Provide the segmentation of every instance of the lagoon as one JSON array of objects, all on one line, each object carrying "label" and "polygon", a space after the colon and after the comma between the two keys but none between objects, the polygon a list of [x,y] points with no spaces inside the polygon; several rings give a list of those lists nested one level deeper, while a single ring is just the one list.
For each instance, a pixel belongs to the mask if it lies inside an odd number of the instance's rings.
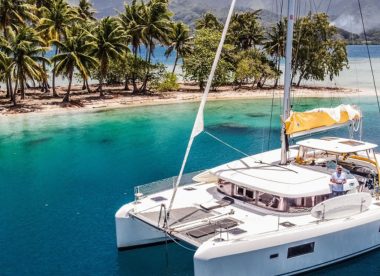
[{"label": "lagoon", "polygon": [[[174,244],[123,252],[117,252],[115,237],[114,214],[121,205],[133,199],[133,186],[172,176],[178,173],[197,108],[197,103],[179,104],[170,105],[108,110],[90,113],[75,113],[55,115],[29,114],[1,118],[0,147],[0,275],[193,275],[192,253]],[[274,99],[273,107],[271,99],[257,100],[217,101],[208,103],[205,117],[207,130],[243,151],[252,154],[279,146],[279,129],[280,99]],[[355,103],[361,106],[365,117],[363,138],[371,142],[380,143],[379,114],[374,97],[336,98],[332,95],[331,99],[305,98],[294,99],[295,110],[304,110],[320,106],[331,106],[341,103]],[[239,153],[232,151],[206,135],[202,135],[196,140],[185,172],[199,171],[241,157]],[[380,256],[380,249],[362,256],[312,273],[319,275],[335,275],[339,273],[357,274],[361,273],[374,274],[380,270],[380,265],[376,261]],[[328,134],[347,134],[346,128]]]}]

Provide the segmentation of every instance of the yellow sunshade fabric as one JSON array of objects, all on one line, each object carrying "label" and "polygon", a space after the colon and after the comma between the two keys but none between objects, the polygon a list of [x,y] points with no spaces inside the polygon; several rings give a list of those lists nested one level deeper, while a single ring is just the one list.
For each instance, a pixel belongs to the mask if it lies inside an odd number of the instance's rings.
[{"label": "yellow sunshade fabric", "polygon": [[336,124],[343,124],[348,122],[352,120],[358,120],[362,117],[360,111],[353,107],[349,105],[341,105],[335,108],[321,108],[303,112],[292,112],[289,118],[285,121],[286,133],[287,135],[291,135],[300,132],[314,129],[322,127],[327,127],[332,126]]}]

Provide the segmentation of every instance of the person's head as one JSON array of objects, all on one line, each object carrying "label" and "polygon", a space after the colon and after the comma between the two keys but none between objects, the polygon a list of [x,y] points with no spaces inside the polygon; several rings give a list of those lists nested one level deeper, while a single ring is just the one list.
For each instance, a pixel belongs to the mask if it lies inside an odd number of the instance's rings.
[{"label": "person's head", "polygon": [[341,167],[343,166],[338,165],[336,169],[337,171],[337,172],[341,173],[343,168]]}]

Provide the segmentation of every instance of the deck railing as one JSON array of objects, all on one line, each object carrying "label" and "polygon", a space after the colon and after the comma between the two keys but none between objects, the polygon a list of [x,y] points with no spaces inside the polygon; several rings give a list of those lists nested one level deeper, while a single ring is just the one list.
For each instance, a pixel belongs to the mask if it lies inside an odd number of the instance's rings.
[{"label": "deck railing", "polygon": [[[144,197],[150,195],[167,190],[172,189],[175,184],[175,183],[177,176],[173,176],[165,179],[163,179],[149,183],[137,186],[134,187],[134,193],[136,198]],[[197,171],[192,173],[184,174],[179,185],[181,186],[187,185],[195,182],[192,179],[193,177],[202,172],[203,171]]]}]

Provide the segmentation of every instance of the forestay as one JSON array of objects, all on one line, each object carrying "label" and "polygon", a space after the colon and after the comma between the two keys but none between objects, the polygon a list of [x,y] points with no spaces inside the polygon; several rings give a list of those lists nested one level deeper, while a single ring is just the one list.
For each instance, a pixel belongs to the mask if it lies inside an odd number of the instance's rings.
[{"label": "forestay", "polygon": [[223,47],[225,39],[227,35],[228,29],[233,13],[236,1],[237,0],[232,0],[229,12],[226,21],[218,48],[215,57],[207,83],[198,111],[197,115],[190,138],[188,144],[179,174],[176,182],[174,186],[173,193],[169,206],[167,214],[169,215],[172,208],[176,193],[183,174],[186,163],[194,140],[196,136],[203,132],[204,128],[204,110],[207,99],[212,83],[214,76]]}]

